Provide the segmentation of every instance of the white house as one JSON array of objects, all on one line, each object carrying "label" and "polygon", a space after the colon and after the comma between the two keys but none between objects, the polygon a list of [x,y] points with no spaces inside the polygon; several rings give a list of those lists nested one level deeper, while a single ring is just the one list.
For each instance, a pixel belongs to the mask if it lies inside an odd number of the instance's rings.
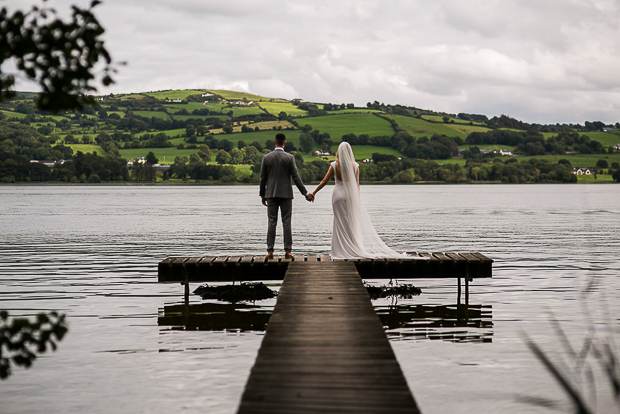
[{"label": "white house", "polygon": [[67,161],[63,160],[57,160],[59,161],[50,160],[30,160],[30,163],[39,163],[44,165],[50,168],[53,168],[57,163],[61,165],[65,163]]},{"label": "white house", "polygon": [[327,156],[331,155],[329,151],[315,151],[314,154],[316,156]]},{"label": "white house", "polygon": [[596,172],[595,171],[587,168],[572,168],[571,172],[572,174],[581,175],[592,175]]},{"label": "white house", "polygon": [[238,100],[236,101],[229,101],[229,104],[233,105],[244,106],[250,106],[255,102],[251,101],[246,101]]}]

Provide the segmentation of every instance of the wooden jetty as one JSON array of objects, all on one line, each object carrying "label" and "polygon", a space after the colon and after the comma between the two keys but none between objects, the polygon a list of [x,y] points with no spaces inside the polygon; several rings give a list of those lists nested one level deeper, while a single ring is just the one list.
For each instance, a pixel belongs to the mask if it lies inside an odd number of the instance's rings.
[{"label": "wooden jetty", "polygon": [[[272,280],[282,280],[292,260],[277,256],[270,260],[263,256],[245,256],[168,257],[158,264],[158,282],[186,282],[243,281]],[[492,260],[480,253],[409,253],[412,259],[356,259],[347,261],[354,264],[360,276],[364,279],[452,278],[487,278],[492,276]],[[331,256],[325,254],[296,255],[294,261],[315,262],[323,264],[332,262]],[[416,256],[429,258],[427,260],[415,260]]]},{"label": "wooden jetty", "polygon": [[[465,279],[465,297],[468,298],[469,281],[475,278],[485,278],[492,277],[492,260],[480,253],[408,253],[412,259],[359,259],[346,261],[354,264],[361,279],[403,279],[426,278],[458,278],[458,300],[461,296],[461,279]],[[158,282],[179,282],[185,284],[185,297],[189,296],[189,283],[197,282],[283,280],[289,265],[293,260],[285,259],[281,255],[267,261],[266,256],[240,256],[168,257],[158,264]],[[294,262],[316,263],[320,266],[333,262],[330,256],[326,254],[295,255]],[[428,258],[428,260],[416,260],[415,256]]]},{"label": "wooden jetty", "polygon": [[[283,280],[274,311],[269,318],[263,340],[240,403],[238,414],[321,413],[420,413],[392,350],[380,319],[361,280],[369,279],[458,278],[458,296],[460,301],[461,279],[465,279],[466,295],[468,299],[468,283],[472,278],[492,277],[492,260],[479,253],[411,253],[412,259],[393,259],[331,260],[329,255],[298,255],[292,260],[277,257],[268,261],[265,256],[169,257],[158,264],[158,278],[160,282],[180,282],[185,285],[186,306],[188,306],[189,284],[193,282]],[[413,256],[427,257],[429,260],[415,260]],[[181,313],[184,322],[190,323],[189,318]]]},{"label": "wooden jetty", "polygon": [[249,378],[238,410],[238,414],[274,413],[420,413],[411,393],[354,263],[341,261],[293,261],[288,266],[273,314],[269,320],[263,341]]}]

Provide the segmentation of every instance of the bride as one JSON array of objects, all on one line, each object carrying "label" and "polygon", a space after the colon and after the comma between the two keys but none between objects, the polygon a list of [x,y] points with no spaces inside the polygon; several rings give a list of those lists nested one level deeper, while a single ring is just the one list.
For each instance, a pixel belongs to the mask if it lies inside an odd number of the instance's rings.
[{"label": "bride", "polygon": [[351,147],[348,142],[342,142],[339,146],[336,156],[336,160],[332,162],[328,171],[324,178],[312,193],[313,198],[322,189],[333,176],[335,177],[335,186],[332,197],[332,203],[334,218],[331,251],[332,259],[377,258],[413,258],[403,253],[398,253],[387,246],[378,235],[367,213],[360,196],[359,179],[359,164],[355,161]]}]

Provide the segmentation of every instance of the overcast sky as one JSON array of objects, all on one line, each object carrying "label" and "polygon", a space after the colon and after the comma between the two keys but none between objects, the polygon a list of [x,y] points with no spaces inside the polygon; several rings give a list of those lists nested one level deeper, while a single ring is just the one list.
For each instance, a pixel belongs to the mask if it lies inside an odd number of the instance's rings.
[{"label": "overcast sky", "polygon": [[[400,1],[332,0],[106,0],[94,10],[106,30],[105,40],[114,60],[128,64],[119,68],[115,86],[99,89],[104,94],[193,88],[230,89],[273,97],[320,102],[366,104],[369,100],[452,113],[465,112],[492,116],[504,114],[532,123],[580,123],[598,120],[608,123],[620,122],[620,0],[404,0]],[[71,4],[88,5],[91,1],[73,0],[50,0],[46,3],[66,15]],[[13,10],[42,2],[29,0],[3,0],[0,5]]]}]

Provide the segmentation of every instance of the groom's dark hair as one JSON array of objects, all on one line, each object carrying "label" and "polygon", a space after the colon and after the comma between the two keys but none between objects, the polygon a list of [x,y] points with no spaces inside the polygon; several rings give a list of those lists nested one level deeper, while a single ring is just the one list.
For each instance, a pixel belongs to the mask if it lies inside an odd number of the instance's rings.
[{"label": "groom's dark hair", "polygon": [[281,146],[282,146],[285,144],[286,140],[286,136],[282,133],[278,133],[275,137],[276,145]]}]

